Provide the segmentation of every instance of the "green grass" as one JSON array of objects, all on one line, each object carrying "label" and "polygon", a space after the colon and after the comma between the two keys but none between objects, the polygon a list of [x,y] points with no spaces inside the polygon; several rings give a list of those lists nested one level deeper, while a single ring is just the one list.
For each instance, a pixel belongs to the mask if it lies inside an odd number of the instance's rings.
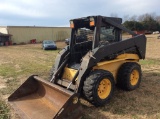
[{"label": "green grass", "polygon": [[13,66],[9,64],[4,64],[0,66],[1,67],[0,70],[0,75],[4,77],[13,77],[15,74],[15,70]]},{"label": "green grass", "polygon": [[17,69],[15,68],[15,64],[7,63],[9,64],[4,64],[0,66],[1,67],[0,70],[0,76],[4,76],[2,77],[7,78],[13,77],[11,78],[16,78],[21,75],[25,75],[28,76],[26,75],[36,74],[41,75],[45,73],[45,74],[48,73],[50,68],[51,68],[52,64],[50,62],[48,63],[49,62],[44,63],[34,62],[24,62],[24,64],[15,63],[19,66],[19,69]]},{"label": "green grass", "polygon": [[6,88],[2,88],[0,92],[2,95],[10,94],[13,93],[14,90],[18,87],[19,83],[20,83],[18,79],[14,78],[15,79],[8,79],[6,83],[7,87]]},{"label": "green grass", "polygon": [[159,65],[160,64],[160,60],[158,59],[146,59],[144,60],[140,60],[140,64],[145,66],[146,65]]},{"label": "green grass", "polygon": [[[32,52],[30,53],[34,53],[32,54],[37,56],[33,57],[25,56],[17,58],[12,59],[11,58],[9,62],[2,64],[0,64],[0,76],[4,76],[2,77],[7,78],[11,77],[16,78],[21,75],[23,75],[27,76],[32,74],[36,74],[42,76],[43,74],[48,75],[48,73],[54,62],[55,54],[57,54],[58,51],[53,52],[49,51],[44,51],[44,52],[42,51],[39,53],[38,52],[38,50],[36,53]],[[43,56],[41,57],[39,57],[40,53],[41,54],[43,54]],[[29,49],[29,51],[25,51],[29,54],[30,50],[32,49]],[[6,60],[8,59],[3,59]]]},{"label": "green grass", "polygon": [[5,102],[0,99],[0,119],[10,119],[10,113],[9,108]]}]

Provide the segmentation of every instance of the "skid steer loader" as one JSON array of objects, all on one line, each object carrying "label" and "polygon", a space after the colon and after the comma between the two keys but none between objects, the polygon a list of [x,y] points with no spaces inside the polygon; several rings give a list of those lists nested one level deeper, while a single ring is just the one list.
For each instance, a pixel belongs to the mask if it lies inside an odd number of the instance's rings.
[{"label": "skid steer loader", "polygon": [[[131,91],[139,87],[141,80],[141,67],[139,63],[138,63],[140,59],[144,59],[146,50],[146,39],[145,35],[138,35],[121,25],[123,19],[118,18],[99,16],[89,16],[87,17],[74,19],[70,20],[70,26],[72,30],[71,35],[71,39],[68,46],[67,46],[59,52],[56,58],[55,63],[51,71],[50,82],[42,79],[35,75],[30,76],[8,99],[8,100],[11,105],[17,112],[22,118],[29,119],[76,119],[81,117],[82,108],[79,100],[80,97],[85,99],[95,106],[102,106],[109,101],[112,97],[114,91],[115,85],[125,90]],[[122,37],[122,31],[128,33],[132,35],[132,37],[124,40]]]}]

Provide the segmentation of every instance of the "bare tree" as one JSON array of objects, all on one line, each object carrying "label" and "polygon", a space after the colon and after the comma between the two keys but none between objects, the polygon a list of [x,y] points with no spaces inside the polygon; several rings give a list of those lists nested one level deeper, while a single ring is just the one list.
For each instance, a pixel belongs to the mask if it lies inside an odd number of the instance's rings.
[{"label": "bare tree", "polygon": [[160,24],[160,16],[156,16],[155,20]]},{"label": "bare tree", "polygon": [[138,19],[137,19],[139,22],[143,22],[145,20],[154,19],[155,20],[156,18],[156,14],[154,13],[148,13],[138,16]]},{"label": "bare tree", "polygon": [[131,16],[129,20],[132,21],[137,21],[137,17],[138,16],[134,15],[132,16]]},{"label": "bare tree", "polygon": [[145,14],[138,16],[138,19],[136,19],[140,22],[144,21],[145,17]]},{"label": "bare tree", "polygon": [[127,21],[129,21],[129,15],[124,15],[123,18],[124,22]]}]

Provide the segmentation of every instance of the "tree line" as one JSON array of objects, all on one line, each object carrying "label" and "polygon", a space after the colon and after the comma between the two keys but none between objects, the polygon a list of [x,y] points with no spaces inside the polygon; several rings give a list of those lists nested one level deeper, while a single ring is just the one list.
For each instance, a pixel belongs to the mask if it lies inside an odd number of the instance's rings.
[{"label": "tree line", "polygon": [[125,16],[124,17],[125,22],[123,24],[125,27],[129,29],[134,31],[135,30],[139,30],[139,31],[143,30],[150,31],[160,31],[160,16],[155,15],[154,13],[150,14],[147,13],[139,16],[135,16],[135,15],[131,17],[127,16],[129,15]]}]

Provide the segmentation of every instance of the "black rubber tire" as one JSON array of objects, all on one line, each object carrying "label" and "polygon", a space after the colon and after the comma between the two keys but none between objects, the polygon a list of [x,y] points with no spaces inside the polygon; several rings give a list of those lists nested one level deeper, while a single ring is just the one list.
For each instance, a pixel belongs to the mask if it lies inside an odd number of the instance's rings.
[{"label": "black rubber tire", "polygon": [[[142,75],[141,71],[141,67],[138,63],[134,62],[127,62],[123,64],[120,68],[118,72],[117,79],[117,86],[124,90],[125,90],[129,91],[134,90],[139,87],[141,80],[141,75]],[[138,73],[139,77],[138,76],[137,81],[135,85],[133,85],[131,84],[131,80],[130,78],[132,74],[132,73],[135,69],[139,74]]]},{"label": "black rubber tire", "polygon": [[55,70],[55,66],[53,65],[50,71],[49,77],[49,81],[50,81],[53,75]]},{"label": "black rubber tire", "polygon": [[[99,69],[100,70],[95,70],[91,72],[84,82],[83,91],[84,97],[91,103],[97,107],[98,106],[102,106],[110,100],[113,95],[114,90],[115,86],[115,84],[113,76],[109,71],[107,71]],[[98,88],[100,84],[100,83],[104,78],[105,80],[105,78],[109,80],[110,81],[111,89],[108,96],[106,97],[104,98],[106,99],[101,99],[98,94]]]}]

